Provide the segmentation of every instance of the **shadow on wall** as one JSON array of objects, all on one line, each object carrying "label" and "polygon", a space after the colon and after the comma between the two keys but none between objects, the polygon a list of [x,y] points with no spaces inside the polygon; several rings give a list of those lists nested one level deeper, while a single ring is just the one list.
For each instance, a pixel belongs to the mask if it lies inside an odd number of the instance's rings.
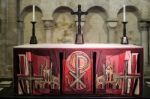
[{"label": "shadow on wall", "polygon": [[107,34],[108,32],[106,28],[107,28],[106,23],[107,18],[107,14],[105,10],[106,9],[104,9],[100,7],[96,6],[94,7],[90,7],[92,8],[88,9],[88,15],[85,16],[85,25],[83,26],[83,30],[86,44],[87,43],[107,43],[108,39],[108,34]]},{"label": "shadow on wall", "polygon": [[60,7],[56,9],[53,14],[54,22],[55,24],[53,30],[53,35],[52,39],[53,37],[53,42],[56,43],[74,43],[75,39],[76,30],[75,19],[75,18],[72,14],[71,16],[71,12],[72,10],[70,8],[66,7]]}]

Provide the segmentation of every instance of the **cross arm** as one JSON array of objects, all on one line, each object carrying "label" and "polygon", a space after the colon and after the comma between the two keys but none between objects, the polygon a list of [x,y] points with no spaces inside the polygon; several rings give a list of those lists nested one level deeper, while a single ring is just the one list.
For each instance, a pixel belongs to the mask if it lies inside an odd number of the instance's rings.
[{"label": "cross arm", "polygon": [[18,79],[23,80],[21,79],[28,80],[43,80],[44,79],[43,76],[28,76],[20,74],[16,76],[18,76]]}]

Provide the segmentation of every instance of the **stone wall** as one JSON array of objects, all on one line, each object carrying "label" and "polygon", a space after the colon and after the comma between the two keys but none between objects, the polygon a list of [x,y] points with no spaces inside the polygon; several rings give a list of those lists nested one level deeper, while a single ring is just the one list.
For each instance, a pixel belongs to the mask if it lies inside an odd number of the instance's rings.
[{"label": "stone wall", "polygon": [[0,57],[0,75],[6,77],[12,77],[12,66],[13,62],[12,58],[13,56],[12,54],[13,50],[13,46],[17,45],[18,40],[17,39],[17,30],[16,23],[17,25],[16,16],[16,1],[14,0],[0,0],[0,12],[1,12],[0,16],[1,20],[0,23],[1,21],[0,42],[0,54],[1,52]]}]

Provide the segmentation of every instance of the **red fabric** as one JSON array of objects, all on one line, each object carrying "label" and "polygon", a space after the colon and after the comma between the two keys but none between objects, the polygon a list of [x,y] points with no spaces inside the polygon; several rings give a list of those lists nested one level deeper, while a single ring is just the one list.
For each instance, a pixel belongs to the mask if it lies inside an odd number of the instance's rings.
[{"label": "red fabric", "polygon": [[125,60],[124,62],[125,54],[126,53],[121,53],[119,56],[119,61],[118,72],[119,74],[123,74],[124,72],[124,67],[125,65],[124,64]]},{"label": "red fabric", "polygon": [[[58,94],[59,86],[60,86],[59,79],[60,79],[59,76],[60,76],[59,71],[59,65],[57,65],[58,58],[58,56],[56,55],[52,55],[56,53],[52,53],[51,55],[46,54],[48,53],[44,53],[40,54],[35,52],[36,53],[26,52],[26,54],[22,54],[19,58],[20,64],[21,66],[20,70],[21,68],[21,74],[24,74],[22,75],[18,75],[19,78],[19,76],[22,77],[28,77],[29,79],[30,75],[32,78],[36,78],[33,80],[28,82],[32,82],[32,85],[34,89],[32,89],[32,94],[34,95],[51,94]],[[29,72],[27,76],[25,76],[25,70]],[[38,78],[43,78],[43,80],[35,80]],[[29,68],[25,68],[26,65]],[[39,86],[42,86],[42,88],[39,88]],[[53,81],[56,83],[51,83]],[[25,89],[27,90],[27,86]],[[27,65],[25,64],[26,62],[27,64]],[[57,60],[57,61],[53,61],[56,60]],[[23,85],[25,86],[24,83]],[[26,59],[25,57],[26,55]],[[27,79],[26,81],[28,81]],[[29,70],[30,69],[32,70]]]},{"label": "red fabric", "polygon": [[25,55],[21,54],[23,55],[19,55],[19,63],[20,73],[25,75],[25,70],[26,64],[25,60],[26,61],[25,59]]},{"label": "red fabric", "polygon": [[[91,93],[93,90],[93,83],[92,79],[93,81],[92,72],[93,74],[92,69],[93,71],[92,65],[92,61],[91,57],[89,53],[82,52],[80,51],[81,52],[71,51],[73,52],[69,52],[71,53],[67,55],[63,63],[64,63],[63,70],[63,86],[62,90],[63,88],[63,93],[68,94],[91,94]],[[78,65],[80,69],[78,69],[78,72],[80,76],[84,73],[85,74],[81,77],[79,77],[79,80],[84,84],[83,85],[81,83],[79,83],[79,87],[76,86],[78,86],[76,82],[73,86],[72,84],[76,81],[76,78],[71,75],[71,73],[75,75],[75,76],[77,75],[76,68],[77,63],[76,63],[78,60]],[[82,69],[86,63],[83,62],[88,62],[87,67],[84,71],[84,68],[82,71]],[[79,60],[75,58],[78,57],[79,59]],[[85,86],[86,87],[82,86],[85,85]],[[86,55],[86,59],[85,57]]]},{"label": "red fabric", "polygon": [[[114,83],[113,83],[115,79],[114,79],[116,75],[123,75],[124,71],[124,67],[125,53],[124,51],[119,51],[115,50],[111,51],[107,50],[102,50],[99,54],[98,52],[97,58],[96,73],[97,77],[96,80],[97,85],[96,92],[99,94],[121,94],[121,89],[118,89],[123,87],[122,82],[118,83],[118,86],[121,86],[117,89],[113,89],[114,85]],[[105,80],[104,82],[102,81]]]},{"label": "red fabric", "polygon": [[[58,73],[60,72],[55,73],[57,72],[54,71],[55,67],[54,61],[49,57],[53,57],[51,56],[42,55],[34,54],[32,52],[32,63],[34,72],[34,76],[37,75],[43,76],[45,82],[41,81],[42,82],[36,82],[35,80],[35,84],[38,85],[36,86],[41,85],[45,87],[41,89],[37,89],[33,90],[33,94],[38,94],[36,95],[41,94],[50,94],[50,91],[54,90],[52,89],[51,88],[51,83],[50,85],[49,81],[52,81],[51,76],[54,76],[54,74],[58,74],[56,76],[57,78],[59,74]],[[54,86],[54,89],[58,90],[58,87],[56,86]],[[50,70],[52,70],[52,74],[50,74]]]},{"label": "red fabric", "polygon": [[[32,60],[33,62],[32,63],[34,75],[40,75],[40,69],[43,65],[43,69],[44,67],[48,68],[49,70],[50,66],[50,60],[49,56],[44,56],[40,55],[32,54]],[[47,66],[48,67],[46,67],[46,66]]]},{"label": "red fabric", "polygon": [[[97,77],[105,78],[104,68],[107,62],[105,61],[109,60],[111,63],[113,67],[113,71],[116,75],[111,75],[113,74],[109,73],[108,74],[107,80],[111,82],[115,79],[115,78],[117,74],[119,77],[124,76],[125,64],[125,55],[126,51],[131,51],[132,57],[131,63],[132,65],[132,70],[131,74],[128,74],[129,76],[132,75],[132,76],[137,75],[137,68],[142,68],[138,66],[141,65],[141,63],[137,66],[137,55],[133,54],[135,53],[141,53],[139,49],[109,49],[105,48],[107,49],[31,49],[31,52],[25,50],[17,52],[17,54],[19,53],[19,67],[17,67],[17,76],[25,77],[29,75],[29,65],[30,61],[33,67],[33,76],[37,78],[41,76],[43,76],[45,81],[45,79],[50,79],[47,75],[43,73],[41,75],[40,67],[42,63],[44,67],[45,67],[47,63],[49,70],[51,67],[51,61],[53,65],[52,70],[52,75],[56,77],[56,82],[58,82],[59,86],[55,85],[54,84],[54,88],[52,91],[52,86],[49,86],[49,83],[44,83],[40,82],[37,83],[46,86],[42,89],[34,89],[33,91],[33,95],[41,95],[46,94],[50,95],[54,93],[58,93],[60,92],[59,87],[60,86],[62,90],[63,95],[64,94],[81,94],[85,95],[86,94],[90,94],[94,95],[93,90],[94,89],[96,89],[96,94],[98,94],[103,95],[103,94],[107,95],[111,94],[118,95],[124,95],[124,82],[125,81],[121,80],[118,85],[119,87],[118,89],[113,87],[109,83],[104,86],[101,84],[97,86],[97,81],[98,81]],[[79,76],[78,80],[82,82],[86,87],[84,88],[82,84],[78,82],[79,84],[78,88],[75,86],[77,86],[76,82],[73,86],[70,85],[76,81],[76,78],[71,75],[77,76],[76,68],[76,64],[78,64],[81,69],[82,64],[86,64],[84,62],[85,60],[84,55],[89,57],[89,61],[88,59],[89,63],[88,68],[87,68],[84,73],[80,68],[79,71],[79,75],[84,75],[80,78]],[[134,80],[131,80],[131,91],[133,94],[136,90],[132,88],[132,86],[136,86]],[[93,52],[96,52],[96,64],[94,63],[96,67],[93,66]],[[60,52],[63,53],[63,66],[60,65]],[[73,54],[75,52],[82,54],[83,54],[83,56],[74,54],[74,56],[75,57],[71,57],[72,52]],[[73,73],[70,69],[68,64],[72,63],[72,67]],[[37,84],[36,80],[35,79],[33,83],[34,87]],[[139,79],[139,83],[142,83],[142,79]],[[137,84],[137,87],[143,88],[139,85],[141,84]],[[93,76],[96,78],[94,82],[93,80]],[[23,85],[24,89],[26,89],[25,84]],[[93,88],[93,83],[96,87],[97,88]],[[139,77],[142,71],[142,69],[139,73]],[[141,55],[139,59],[142,59]],[[78,56],[78,58],[74,58],[77,56]],[[18,66],[16,62],[16,66]],[[141,90],[140,93],[138,94],[141,94]],[[59,77],[60,75],[61,79]],[[59,69],[61,68],[62,70]],[[62,85],[61,87],[60,84]],[[131,96],[133,95],[132,93]]]},{"label": "red fabric", "polygon": [[[132,75],[138,75],[137,72],[137,59],[138,53],[132,53]],[[131,79],[131,90],[130,95],[132,96],[134,92],[135,80],[137,79]],[[138,86],[138,85],[137,84],[137,86]]]},{"label": "red fabric", "polygon": [[31,58],[31,52],[26,52],[27,57],[27,61],[31,62],[32,61]]},{"label": "red fabric", "polygon": [[[135,55],[132,55],[132,72],[133,74],[138,72],[136,70],[137,68],[137,55],[133,54]],[[137,54],[138,54],[138,53],[137,52]]]}]

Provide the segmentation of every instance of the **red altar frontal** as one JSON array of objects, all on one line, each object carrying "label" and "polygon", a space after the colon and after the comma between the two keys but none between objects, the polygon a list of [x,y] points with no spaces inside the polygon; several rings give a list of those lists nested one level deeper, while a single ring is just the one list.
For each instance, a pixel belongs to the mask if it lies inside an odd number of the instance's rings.
[{"label": "red altar frontal", "polygon": [[26,45],[15,46],[13,50],[14,68],[14,89],[16,95],[47,95],[52,96],[57,95],[69,95],[106,96],[141,96],[143,89],[143,48],[139,46],[132,45],[110,44],[32,44]]}]

